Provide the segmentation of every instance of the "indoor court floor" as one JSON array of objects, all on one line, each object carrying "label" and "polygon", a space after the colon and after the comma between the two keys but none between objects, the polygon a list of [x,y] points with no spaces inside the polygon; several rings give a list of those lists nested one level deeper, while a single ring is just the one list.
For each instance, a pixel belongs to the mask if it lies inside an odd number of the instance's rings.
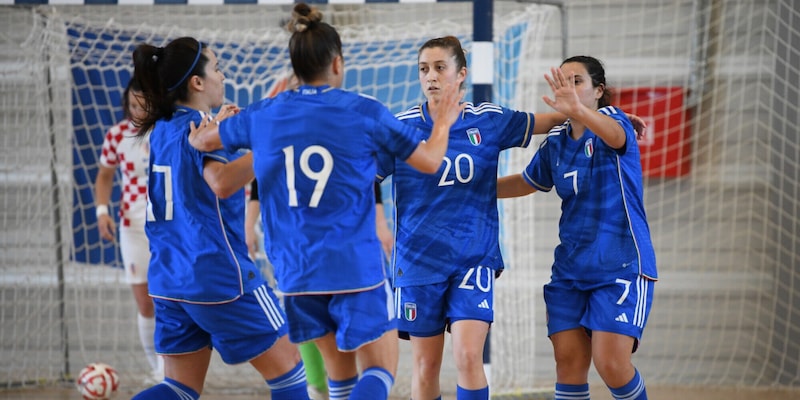
[{"label": "indoor court floor", "polygon": [[[657,386],[648,387],[648,396],[650,400],[749,400],[753,399],[766,400],[800,400],[800,390],[776,389],[720,388],[681,388]],[[0,399],[7,400],[78,400],[82,398],[75,389],[70,387],[58,388],[13,390],[0,390]],[[202,396],[202,400],[262,400],[267,398],[266,393],[254,394],[209,393]],[[613,400],[606,389],[601,386],[592,386],[592,400]],[[536,400],[552,399],[552,395],[534,395],[527,397],[513,397],[515,399]],[[112,400],[125,399],[133,393],[118,393]],[[455,395],[446,393],[442,400],[455,400]],[[511,400],[512,397],[501,396],[493,396],[493,399]],[[406,400],[399,397],[394,397],[390,400]]]}]

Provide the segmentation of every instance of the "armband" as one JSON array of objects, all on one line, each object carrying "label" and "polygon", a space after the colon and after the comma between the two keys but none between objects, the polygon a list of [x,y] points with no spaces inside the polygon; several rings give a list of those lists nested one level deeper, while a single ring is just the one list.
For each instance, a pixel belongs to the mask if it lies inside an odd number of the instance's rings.
[{"label": "armband", "polygon": [[98,204],[100,205],[96,205],[96,217],[98,217],[98,218],[103,215],[108,215],[109,213],[109,209],[107,205],[103,204]]}]

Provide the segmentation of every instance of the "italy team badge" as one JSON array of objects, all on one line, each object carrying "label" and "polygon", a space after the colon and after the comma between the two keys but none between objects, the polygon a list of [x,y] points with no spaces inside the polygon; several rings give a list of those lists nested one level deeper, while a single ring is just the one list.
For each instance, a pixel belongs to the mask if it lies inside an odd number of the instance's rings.
[{"label": "italy team badge", "polygon": [[417,305],[414,303],[405,303],[404,306],[404,316],[407,321],[413,321],[416,319],[417,313]]},{"label": "italy team badge", "polygon": [[466,131],[469,140],[472,145],[477,146],[481,143],[481,134],[478,128],[471,128]]}]

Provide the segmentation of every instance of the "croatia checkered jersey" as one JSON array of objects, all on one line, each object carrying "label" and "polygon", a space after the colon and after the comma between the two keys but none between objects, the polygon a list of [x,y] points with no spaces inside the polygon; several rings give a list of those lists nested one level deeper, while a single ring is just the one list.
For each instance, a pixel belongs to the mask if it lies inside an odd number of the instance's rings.
[{"label": "croatia checkered jersey", "polygon": [[146,140],[135,137],[138,130],[128,119],[124,119],[109,129],[104,138],[100,158],[100,164],[105,167],[114,168],[119,167],[122,178],[122,190],[119,210],[120,224],[122,228],[130,227],[144,230],[146,203],[147,175],[149,160],[149,146]]},{"label": "croatia checkered jersey", "polygon": [[[442,282],[455,272],[478,266],[499,270],[504,268],[499,243],[498,210],[496,192],[499,153],[503,150],[515,147],[525,147],[530,143],[535,121],[532,113],[511,110],[492,103],[473,104],[468,102],[461,116],[451,128],[443,164],[435,175],[420,173],[401,160],[379,156],[378,180],[392,175],[396,222],[395,226],[396,244],[393,260],[393,283],[395,287],[411,286]],[[426,139],[430,134],[433,124],[426,102],[397,115],[400,120],[426,132]]]},{"label": "croatia checkered jersey", "polygon": [[222,142],[227,149],[252,148],[265,236],[265,250],[274,266],[279,289],[287,294],[330,293],[363,291],[379,286],[385,281],[382,248],[375,231],[374,179],[376,171],[375,155],[385,152],[406,160],[421,141],[422,132],[397,120],[387,108],[373,98],[331,87],[300,86],[254,104],[222,122],[219,129]]},{"label": "croatia checkered jersey", "polygon": [[245,195],[243,189],[225,199],[217,197],[203,178],[204,163],[209,160],[225,163],[233,161],[242,154],[223,150],[206,153],[198,152],[188,142],[189,125],[192,120],[197,125],[205,115],[190,108],[179,108],[170,120],[159,120],[149,135],[151,157],[146,232],[150,242],[151,260],[148,272],[149,293],[155,297],[195,303],[225,303],[253,290],[264,282],[261,273],[248,256],[244,230]]},{"label": "croatia checkered jersey", "polygon": [[609,275],[616,276],[625,268],[652,279],[657,279],[656,261],[643,201],[643,177],[639,150],[634,129],[623,111],[609,105],[597,111],[617,121],[625,129],[626,143],[622,149],[612,149],[596,134],[587,129],[579,140],[571,139],[568,121],[550,131],[522,175],[531,186],[540,191],[549,191],[554,187],[562,201],[559,228],[560,243],[555,250],[555,260],[552,273],[553,278],[581,280]]}]

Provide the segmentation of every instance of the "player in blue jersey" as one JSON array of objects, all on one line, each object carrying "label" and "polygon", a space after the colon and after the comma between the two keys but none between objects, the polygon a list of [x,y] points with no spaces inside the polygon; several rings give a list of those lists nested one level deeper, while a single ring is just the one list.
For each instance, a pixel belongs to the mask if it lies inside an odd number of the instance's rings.
[{"label": "player in blue jersey", "polygon": [[386,107],[374,99],[340,89],[344,76],[344,62],[340,36],[334,28],[323,21],[320,11],[303,3],[295,4],[288,26],[290,31],[289,55],[300,86],[254,104],[238,114],[222,120],[219,125],[203,122],[191,136],[190,143],[202,150],[251,148],[253,154],[265,235],[265,250],[274,265],[278,286],[283,293],[293,343],[315,341],[325,360],[330,399],[387,399],[393,384],[398,360],[398,345],[392,293],[385,274],[383,249],[376,233],[374,181],[377,153],[390,153],[424,172],[432,173],[439,169],[446,150],[449,128],[461,112],[459,82],[442,86],[441,115],[427,141],[422,140],[423,132],[397,120]]},{"label": "player in blue jersey", "polygon": [[[446,328],[451,332],[455,362],[458,372],[456,393],[459,399],[488,399],[489,390],[482,359],[484,345],[493,316],[493,290],[495,277],[504,267],[500,251],[496,188],[499,154],[504,149],[527,146],[533,134],[542,134],[567,118],[559,113],[534,114],[509,109],[492,103],[465,103],[465,110],[450,130],[448,147],[443,166],[433,175],[420,174],[399,158],[382,157],[379,161],[378,179],[393,175],[396,216],[395,234],[396,242],[393,264],[396,304],[401,336],[411,340],[413,355],[412,399],[428,400],[441,397],[439,379]],[[465,52],[456,36],[429,39],[418,52],[419,82],[428,101],[397,115],[408,125],[429,131],[441,116],[441,87],[465,81],[467,73]]]},{"label": "player in blue jersey", "polygon": [[[134,399],[197,399],[202,391],[213,348],[230,364],[248,362],[256,368],[269,386],[272,399],[307,399],[305,374],[298,350],[288,339],[286,319],[277,299],[248,255],[244,230],[245,199],[243,186],[253,179],[252,155],[228,151],[199,152],[188,144],[190,124],[209,119],[211,110],[222,105],[224,94],[224,74],[220,71],[216,55],[208,46],[193,38],[184,37],[173,40],[163,48],[145,44],[138,45],[133,54],[135,79],[142,89],[147,114],[141,121],[140,135],[150,139],[150,160],[146,232],[150,242],[151,258],[148,278],[150,295],[154,298],[156,313],[155,343],[157,352],[165,357],[165,376],[164,382],[138,393]],[[236,113],[236,106],[221,108],[223,114]]]},{"label": "player in blue jersey", "polygon": [[559,229],[560,244],[555,249],[551,280],[544,288],[549,335],[554,349],[557,376],[555,399],[589,399],[588,372],[592,361],[615,399],[640,400],[647,398],[644,382],[631,361],[631,354],[636,350],[651,308],[654,284],[657,279],[656,262],[643,202],[643,177],[635,131],[621,110],[610,105],[603,66],[596,58],[577,56],[566,60],[546,77],[555,98],[543,97],[546,104],[569,117],[568,121],[552,129],[523,173],[500,178],[498,182],[498,198],[515,197],[539,191],[555,190],[562,201]]},{"label": "player in blue jersey", "polygon": [[[313,341],[302,343],[298,346],[306,371],[310,400],[319,400],[327,398],[328,387],[324,362],[321,354]],[[256,259],[257,254],[260,250],[263,256],[263,249],[259,249],[259,243],[263,243],[263,239],[257,242],[256,225],[260,219],[260,211],[257,179],[251,183],[251,192],[247,206],[245,226],[247,241],[251,258]],[[374,186],[375,196],[376,232],[384,250],[387,260],[391,253],[394,242],[393,234],[389,227],[382,200],[382,190],[380,184],[376,182]],[[267,279],[273,279],[272,266],[268,264]]]}]

